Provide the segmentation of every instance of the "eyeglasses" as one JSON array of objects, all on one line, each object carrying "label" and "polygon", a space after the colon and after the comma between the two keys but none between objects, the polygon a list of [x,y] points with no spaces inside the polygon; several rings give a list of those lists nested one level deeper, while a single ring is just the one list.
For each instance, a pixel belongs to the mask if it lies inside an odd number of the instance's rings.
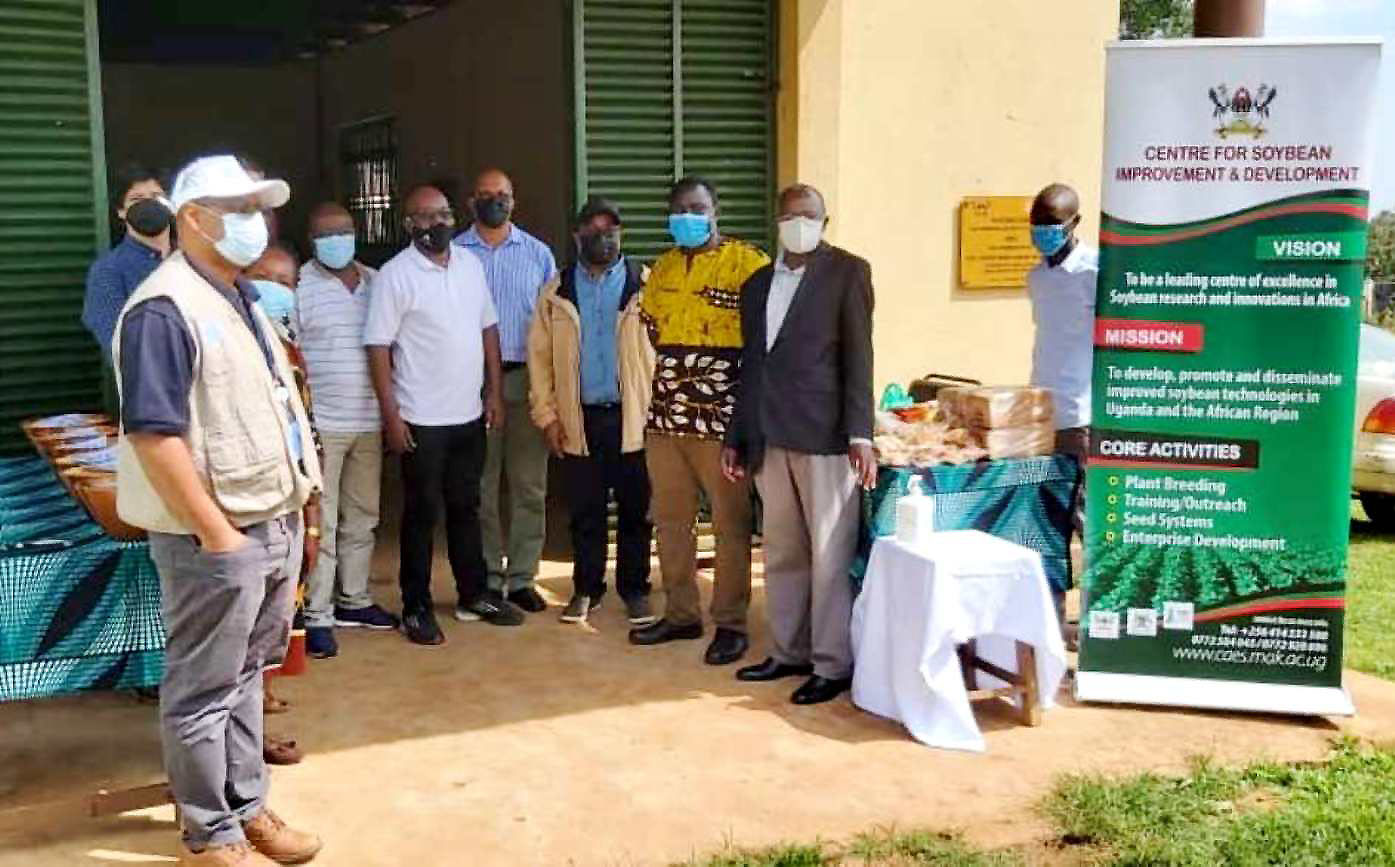
[{"label": "eyeglasses", "polygon": [[433,211],[424,211],[407,214],[408,218],[419,223],[438,223],[443,222],[450,223],[454,222],[454,213],[450,208]]},{"label": "eyeglasses", "polygon": [[242,200],[206,200],[192,202],[195,206],[220,217],[226,214],[254,214],[263,210],[255,199],[249,197]]}]

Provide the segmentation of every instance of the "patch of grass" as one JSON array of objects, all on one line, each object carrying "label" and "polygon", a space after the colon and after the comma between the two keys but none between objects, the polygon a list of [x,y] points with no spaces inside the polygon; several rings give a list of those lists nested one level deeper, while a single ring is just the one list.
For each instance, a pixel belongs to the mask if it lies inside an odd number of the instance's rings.
[{"label": "patch of grass", "polygon": [[1338,744],[1329,762],[1310,766],[1259,764],[1242,769],[1224,769],[1199,761],[1185,778],[1172,778],[1151,774],[1118,780],[1093,775],[1065,777],[1042,807],[1061,830],[1063,842],[1087,847],[1088,861],[1120,865],[1282,865],[1395,864],[1395,753],[1363,747],[1349,741]]},{"label": "patch of grass", "polygon": [[848,844],[783,845],[761,849],[728,849],[701,860],[694,860],[681,867],[873,867],[987,867],[1017,867],[1025,862],[1013,853],[977,851],[963,842],[957,835],[927,831],[898,832],[893,829],[880,829],[857,836]]},{"label": "patch of grass", "polygon": [[1390,624],[1395,622],[1395,535],[1378,532],[1373,524],[1367,521],[1359,505],[1354,505],[1352,531],[1348,565],[1344,666],[1395,681],[1395,631],[1390,630]]},{"label": "patch of grass", "polygon": [[1366,865],[1395,865],[1395,751],[1347,740],[1336,743],[1327,762],[1294,765],[1263,763],[1233,769],[1196,759],[1186,776],[1174,777],[1151,773],[1121,778],[1079,774],[1061,779],[1040,808],[1056,827],[1055,841],[1018,849],[987,851],[976,849],[954,834],[920,830],[879,829],[839,844],[785,845],[759,850],[733,849],[687,863],[684,867],[1011,867],[1030,864],[1142,867],[1228,867]]},{"label": "patch of grass", "polygon": [[972,848],[956,835],[926,831],[899,833],[890,828],[860,835],[847,846],[844,855],[844,864],[887,865],[891,867],[918,865],[934,865],[938,867],[1012,867],[1025,863],[1014,852],[985,852]]},{"label": "patch of grass", "polygon": [[839,864],[824,844],[783,844],[761,849],[742,849],[730,846],[723,851],[700,860],[691,860],[685,864],[673,867],[822,867]]}]

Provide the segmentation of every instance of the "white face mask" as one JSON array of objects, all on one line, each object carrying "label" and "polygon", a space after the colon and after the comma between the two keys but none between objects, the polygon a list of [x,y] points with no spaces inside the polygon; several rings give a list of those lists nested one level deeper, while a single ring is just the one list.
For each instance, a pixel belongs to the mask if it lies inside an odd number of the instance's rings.
[{"label": "white face mask", "polygon": [[824,221],[798,216],[779,220],[778,225],[779,239],[783,249],[794,254],[806,254],[816,249],[822,239]]},{"label": "white face mask", "polygon": [[[215,249],[227,262],[239,267],[247,267],[261,257],[269,244],[269,230],[263,214],[259,211],[247,214],[239,213],[220,214],[224,237],[212,243]],[[201,234],[208,237],[196,224],[195,229]]]}]

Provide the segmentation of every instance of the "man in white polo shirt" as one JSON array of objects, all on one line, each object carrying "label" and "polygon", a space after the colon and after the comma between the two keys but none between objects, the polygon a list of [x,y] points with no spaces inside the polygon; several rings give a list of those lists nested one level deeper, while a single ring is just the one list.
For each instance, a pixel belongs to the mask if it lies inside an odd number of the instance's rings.
[{"label": "man in white polo shirt", "polygon": [[389,630],[398,627],[398,619],[375,604],[368,589],[379,511],[382,452],[381,419],[362,338],[368,313],[371,284],[377,272],[355,260],[355,228],[351,214],[336,202],[325,202],[313,210],[308,229],[314,255],[300,270],[292,322],[304,360],[323,449],[324,486],[320,556],[315,570],[309,577],[306,604],[306,649],[311,657],[324,658],[338,655],[333,626]]},{"label": "man in white polo shirt", "polygon": [[368,348],[371,371],[390,451],[401,456],[404,493],[400,562],[404,632],[414,644],[437,645],[445,641],[434,614],[430,586],[437,496],[444,498],[449,558],[459,596],[457,620],[482,620],[497,625],[519,625],[523,613],[488,588],[479,519],[480,483],[485,455],[486,428],[502,424],[501,367],[497,317],[479,260],[467,252],[451,248],[455,217],[442,191],[424,185],[413,190],[404,201],[404,225],[412,240],[408,247],[384,265],[374,283],[363,341]]}]

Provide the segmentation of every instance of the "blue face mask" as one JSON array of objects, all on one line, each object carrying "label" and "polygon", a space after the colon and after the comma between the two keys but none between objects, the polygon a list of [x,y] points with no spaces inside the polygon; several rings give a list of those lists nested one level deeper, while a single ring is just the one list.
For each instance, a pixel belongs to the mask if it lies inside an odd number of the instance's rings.
[{"label": "blue face mask", "polygon": [[295,295],[291,290],[280,284],[273,281],[259,279],[251,281],[261,295],[257,303],[268,317],[275,323],[282,323],[289,318],[295,307]]},{"label": "blue face mask", "polygon": [[1053,224],[1051,225],[1032,225],[1030,229],[1032,245],[1044,256],[1049,257],[1060,251],[1069,240],[1070,234],[1068,226],[1064,224]]},{"label": "blue face mask", "polygon": [[343,269],[353,260],[355,253],[355,236],[350,233],[313,238],[313,242],[316,258],[327,267],[333,270]]},{"label": "blue face mask", "polygon": [[678,246],[684,248],[696,248],[705,245],[711,236],[711,220],[708,215],[702,214],[684,213],[680,214],[670,214],[668,226],[670,232]]}]

